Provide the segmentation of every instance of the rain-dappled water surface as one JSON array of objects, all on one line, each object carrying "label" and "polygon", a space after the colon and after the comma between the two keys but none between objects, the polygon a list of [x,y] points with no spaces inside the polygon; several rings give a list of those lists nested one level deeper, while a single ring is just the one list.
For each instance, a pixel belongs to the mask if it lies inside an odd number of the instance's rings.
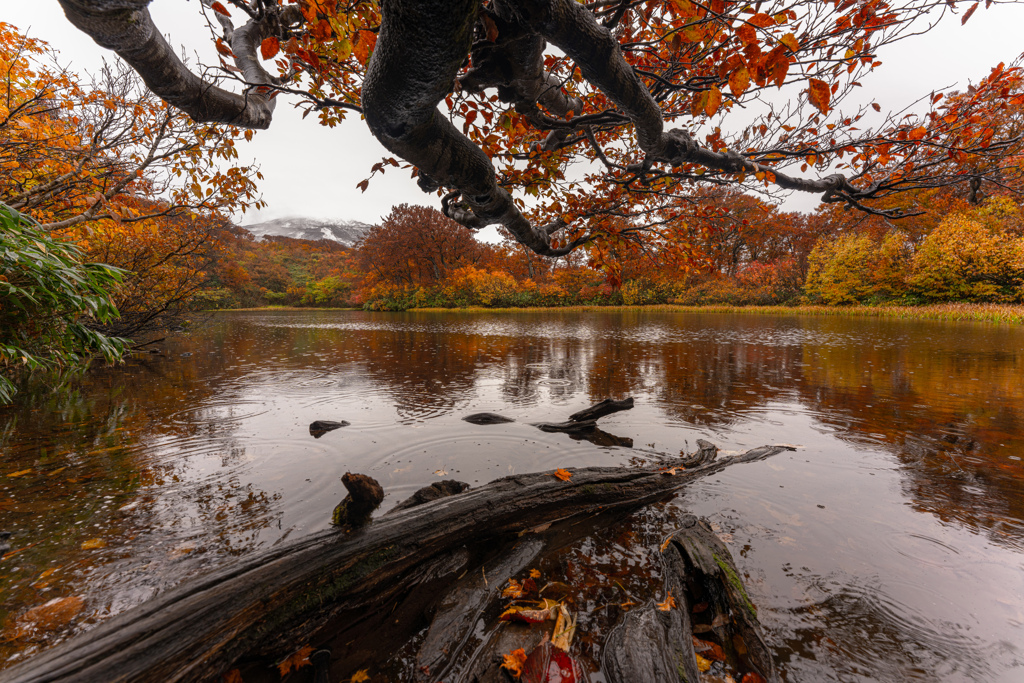
[{"label": "rain-dappled water surface", "polygon": [[[0,530],[12,531],[11,550],[0,565],[0,660],[18,661],[54,638],[72,634],[234,557],[325,528],[343,491],[338,478],[348,470],[373,475],[386,490],[385,509],[442,476],[479,484],[509,473],[629,462],[639,451],[541,433],[530,422],[558,420],[604,397],[635,396],[636,408],[601,420],[603,429],[642,448],[675,452],[703,437],[729,452],[777,442],[801,447],[759,463],[738,465],[692,485],[671,503],[636,515],[631,523],[574,545],[561,562],[582,581],[601,581],[643,571],[654,532],[685,511],[708,516],[732,549],[787,681],[1024,681],[1024,330],[1005,325],[638,311],[493,313],[242,312],[219,314],[204,328],[117,368],[96,371],[69,393],[26,392],[12,408],[0,409]],[[26,610],[72,595],[70,626],[25,619]],[[459,418],[480,411],[502,412],[516,423],[472,426]],[[351,425],[316,438],[308,431],[313,420],[346,420]]]}]

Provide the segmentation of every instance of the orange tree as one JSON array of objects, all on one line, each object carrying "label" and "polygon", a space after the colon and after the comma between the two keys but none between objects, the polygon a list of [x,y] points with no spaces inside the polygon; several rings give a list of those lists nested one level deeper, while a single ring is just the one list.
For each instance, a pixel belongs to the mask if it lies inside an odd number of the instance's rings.
[{"label": "orange tree", "polygon": [[[252,128],[270,127],[277,99],[288,93],[329,127],[360,111],[380,143],[413,168],[421,189],[439,194],[445,215],[470,228],[498,223],[537,254],[558,256],[585,245],[598,267],[625,242],[676,238],[663,230],[684,207],[690,185],[712,183],[817,193],[823,200],[896,216],[900,209],[873,208],[871,203],[907,189],[953,183],[988,173],[991,157],[1013,155],[1021,142],[981,126],[992,107],[1015,95],[1002,85],[1019,75],[1017,68],[1001,69],[990,80],[995,97],[940,103],[920,118],[889,118],[876,129],[863,125],[867,107],[843,113],[839,105],[877,65],[880,48],[923,30],[943,14],[969,19],[980,4],[953,0],[777,0],[751,4],[721,0],[409,0],[202,1],[215,32],[223,76],[235,85],[206,81],[183,65],[146,10],[149,0],[59,0],[70,22],[131,63],[153,91],[200,122],[224,122]],[[750,104],[758,115],[736,124],[734,115]],[[373,174],[401,162],[390,157],[374,167]],[[959,170],[950,171],[942,159],[956,159]]]},{"label": "orange tree", "polygon": [[122,317],[105,321],[106,332],[131,337],[171,323],[189,309],[191,297],[204,278],[198,265],[209,243],[210,227],[220,213],[261,206],[255,187],[258,169],[236,164],[235,139],[244,133],[236,127],[211,125],[193,126],[186,116],[140,86],[136,74],[123,65],[107,66],[92,82],[84,82],[60,66],[57,53],[42,42],[27,37],[8,24],[0,23],[0,192],[0,201],[40,222],[42,228],[78,244],[87,259],[108,263],[125,270],[124,282],[111,291]]}]

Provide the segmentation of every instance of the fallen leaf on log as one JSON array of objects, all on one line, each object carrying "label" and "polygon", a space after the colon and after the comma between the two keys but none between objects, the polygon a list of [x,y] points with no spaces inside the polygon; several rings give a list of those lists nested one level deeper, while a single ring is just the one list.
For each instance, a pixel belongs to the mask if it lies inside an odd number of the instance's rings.
[{"label": "fallen leaf on log", "polygon": [[103,539],[95,538],[86,541],[81,544],[81,548],[86,550],[91,549],[100,549],[106,547],[107,543]]},{"label": "fallen leaf on log", "polygon": [[502,597],[516,599],[523,597],[525,592],[522,584],[515,580],[510,578],[508,581],[509,585],[502,591]]},{"label": "fallen leaf on log", "polygon": [[530,653],[523,668],[522,680],[526,683],[579,683],[584,680],[582,669],[578,663],[566,653],[553,646],[551,642],[545,640]]},{"label": "fallen leaf on log", "polygon": [[364,669],[356,672],[350,679],[350,683],[362,683],[369,680],[368,669]]},{"label": "fallen leaf on log", "polygon": [[692,635],[692,641],[694,646],[695,652],[709,659],[722,662],[726,662],[726,654],[721,646],[713,642],[700,639]]},{"label": "fallen leaf on log", "polygon": [[244,682],[239,669],[233,669],[221,675],[222,683],[244,683]]},{"label": "fallen leaf on log", "polygon": [[531,569],[529,573],[531,578],[536,579],[540,578],[541,577],[541,573],[539,570],[535,569]]},{"label": "fallen leaf on log", "polygon": [[660,611],[668,611],[677,606],[675,598],[671,595],[671,591],[669,591],[665,601],[660,603],[656,603],[656,605]]},{"label": "fallen leaf on log", "polygon": [[559,605],[558,615],[551,642],[553,646],[563,651],[568,651],[576,630],[576,622],[568,610],[564,605]]},{"label": "fallen leaf on log", "polygon": [[289,673],[293,669],[298,669],[311,664],[309,656],[315,650],[311,646],[307,645],[301,648],[277,665],[282,677]]},{"label": "fallen leaf on log", "polygon": [[710,670],[712,663],[710,660],[705,658],[698,654],[695,655],[698,668],[700,672],[705,673]]},{"label": "fallen leaf on log", "polygon": [[572,473],[564,469],[558,468],[552,475],[562,481],[568,481],[572,478]]},{"label": "fallen leaf on log", "polygon": [[659,548],[661,552],[664,552],[671,542],[672,538],[671,534],[663,541]]},{"label": "fallen leaf on log", "polygon": [[6,476],[13,478],[20,477],[32,473],[33,469],[27,469],[11,473]]},{"label": "fallen leaf on log", "polygon": [[503,659],[502,667],[508,670],[513,677],[520,678],[523,673],[523,668],[527,660],[527,656],[523,648],[519,648],[504,656]]},{"label": "fallen leaf on log", "polygon": [[498,617],[503,621],[521,621],[527,623],[541,623],[555,617],[558,608],[550,608],[540,609],[522,606],[514,606],[509,608]]}]

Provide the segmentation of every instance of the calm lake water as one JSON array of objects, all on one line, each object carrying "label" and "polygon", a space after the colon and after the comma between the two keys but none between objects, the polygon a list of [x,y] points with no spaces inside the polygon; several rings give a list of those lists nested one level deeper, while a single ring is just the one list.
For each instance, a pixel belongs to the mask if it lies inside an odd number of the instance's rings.
[{"label": "calm lake water", "polygon": [[[778,442],[801,448],[695,482],[672,502],[638,513],[607,543],[586,539],[566,553],[591,578],[645,570],[652,528],[666,528],[685,511],[709,517],[734,554],[787,681],[1024,681],[1024,328],[970,323],[640,311],[492,313],[241,312],[217,314],[205,327],[118,368],[98,370],[66,394],[39,391],[0,411],[0,530],[13,531],[12,550],[0,565],[0,661],[16,662],[53,640],[68,636],[238,556],[328,527],[331,510],[344,494],[339,478],[347,471],[371,474],[386,488],[384,510],[443,475],[476,485],[513,472],[627,463],[641,452],[542,433],[528,423],[558,420],[605,397],[635,396],[636,408],[602,419],[602,429],[644,448],[674,453],[704,437],[728,452]],[[66,596],[82,596],[85,606],[69,626],[47,636],[18,629],[18,616],[29,608]],[[471,426],[459,418],[480,411],[500,412],[517,422],[491,426]],[[351,425],[313,439],[308,424],[315,420],[347,420]]]}]

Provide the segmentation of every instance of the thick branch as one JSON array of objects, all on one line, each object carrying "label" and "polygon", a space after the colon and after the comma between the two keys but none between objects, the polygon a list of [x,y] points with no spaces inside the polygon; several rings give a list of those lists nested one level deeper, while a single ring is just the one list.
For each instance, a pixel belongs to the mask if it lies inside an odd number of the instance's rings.
[{"label": "thick branch", "polygon": [[178,57],[156,27],[147,8],[150,0],[59,0],[69,21],[103,47],[114,51],[136,71],[151,90],[169,104],[182,110],[197,122],[225,123],[247,128],[266,129],[271,121],[274,104],[271,94],[252,91],[239,95],[222,89],[204,80],[190,71]]}]

